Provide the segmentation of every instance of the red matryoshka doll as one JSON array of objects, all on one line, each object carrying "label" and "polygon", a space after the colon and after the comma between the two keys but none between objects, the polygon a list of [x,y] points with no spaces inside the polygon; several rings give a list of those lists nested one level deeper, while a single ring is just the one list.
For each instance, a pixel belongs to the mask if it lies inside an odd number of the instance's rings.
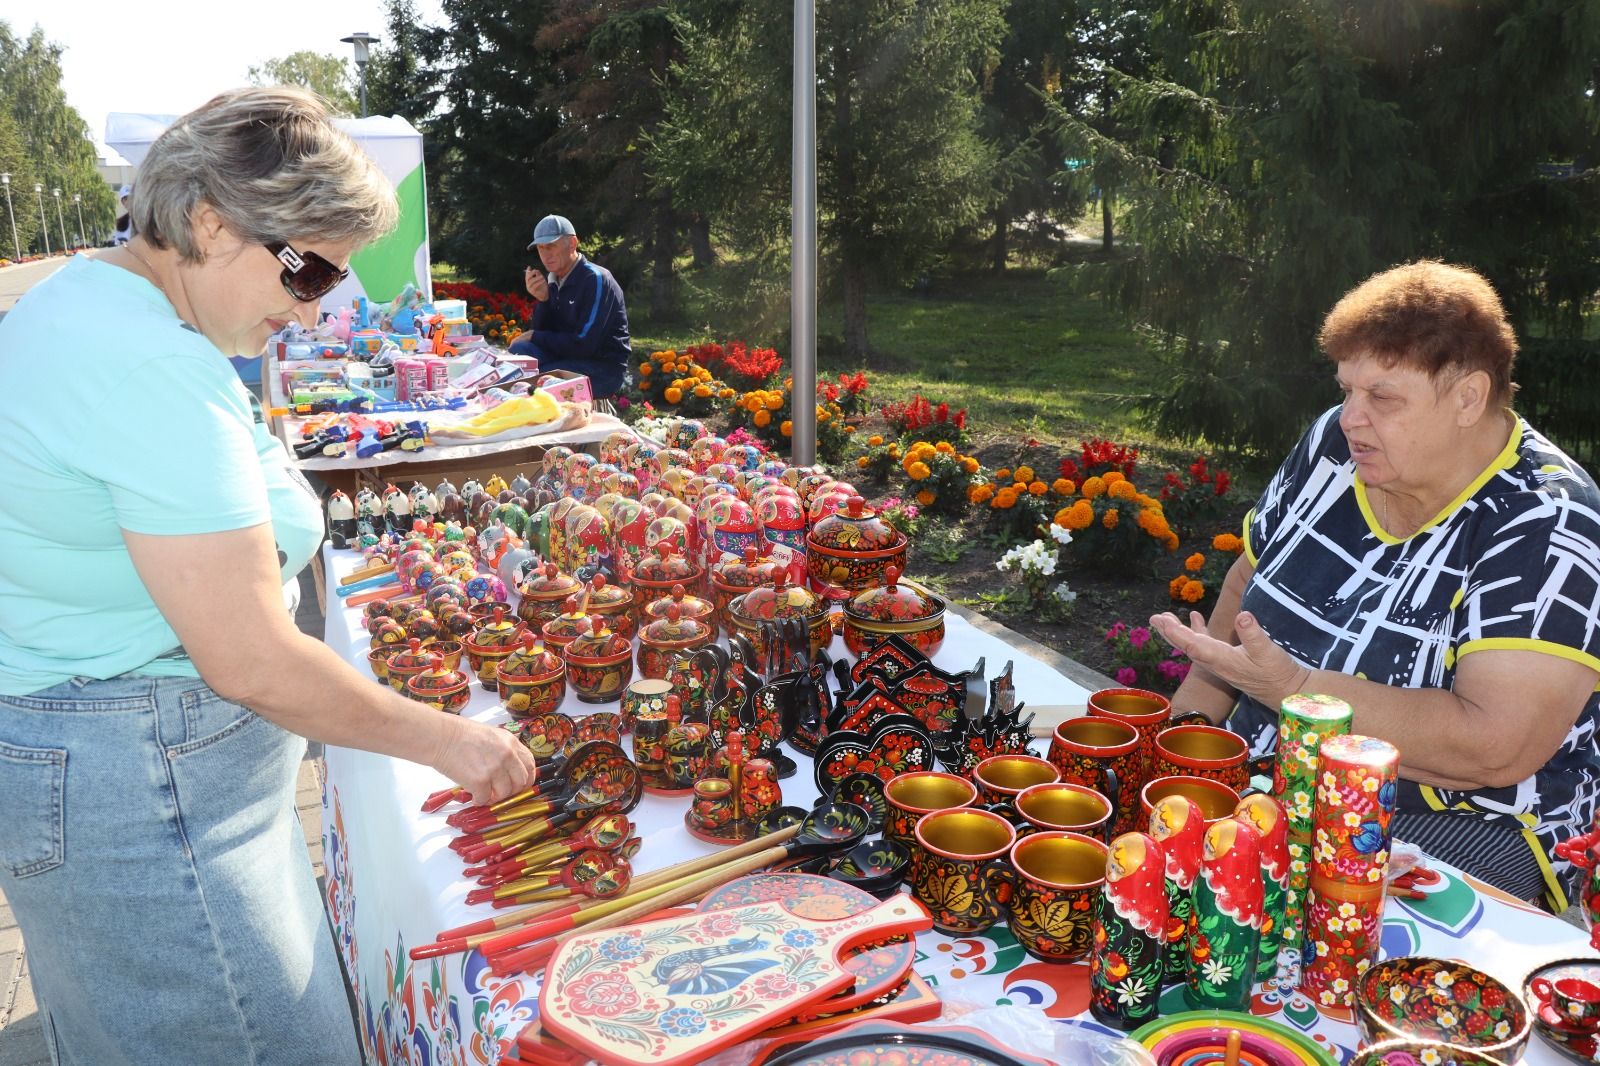
[{"label": "red matryoshka doll", "polygon": [[1228,817],[1212,824],[1204,835],[1202,865],[1192,891],[1193,904],[1189,921],[1189,968],[1186,1000],[1196,1010],[1247,1011],[1257,966],[1263,898],[1259,833],[1249,821]]},{"label": "red matryoshka doll", "polygon": [[674,466],[662,471],[656,482],[656,486],[658,490],[680,500],[686,499],[686,493],[688,484],[695,476],[692,471],[684,467],[678,467]]},{"label": "red matryoshka doll", "polygon": [[546,558],[563,570],[567,570],[567,537],[566,518],[579,501],[564,495],[553,504],[549,513],[548,533],[549,537],[549,550]]},{"label": "red matryoshka doll", "polygon": [[614,574],[610,526],[602,514],[591,505],[579,503],[569,509],[564,520],[566,539],[565,543],[566,561],[565,569],[581,581],[586,581],[598,573]]},{"label": "red matryoshka doll", "polygon": [[813,473],[805,476],[794,486],[803,501],[808,507],[815,496],[819,493],[835,484],[836,479],[825,473]]},{"label": "red matryoshka doll", "polygon": [[1097,904],[1090,961],[1090,1009],[1096,1020],[1115,1029],[1129,1032],[1157,1018],[1162,982],[1162,961],[1168,915],[1163,848],[1153,837],[1142,833],[1128,833],[1117,837],[1109,844],[1105,882]]},{"label": "red matryoshka doll", "polygon": [[599,446],[599,454],[601,462],[614,464],[620,466],[626,448],[636,441],[631,432],[619,430],[607,435],[601,442]]},{"label": "red matryoshka doll", "polygon": [[1194,801],[1185,796],[1168,796],[1156,803],[1150,816],[1149,833],[1162,847],[1166,891],[1169,911],[1163,953],[1163,981],[1169,984],[1184,980],[1187,975],[1189,960],[1187,947],[1189,920],[1192,908],[1191,891],[1200,867],[1205,829],[1204,813]]},{"label": "red matryoshka doll", "polygon": [[648,491],[654,485],[658,472],[654,462],[660,449],[658,445],[649,441],[639,441],[628,446],[624,451],[621,466],[624,471],[633,475],[637,478],[642,491]]},{"label": "red matryoshka doll", "polygon": [[589,473],[598,461],[594,456],[581,452],[576,452],[569,456],[563,465],[561,484],[562,491],[576,500],[582,501],[590,498]]},{"label": "red matryoshka doll", "polygon": [[637,476],[627,471],[623,471],[614,477],[615,492],[619,495],[629,499],[637,500],[641,493],[641,483]]},{"label": "red matryoshka doll", "polygon": [[708,430],[703,423],[695,419],[683,418],[669,424],[666,433],[666,441],[669,446],[685,450],[695,441],[708,435]]},{"label": "red matryoshka doll", "polygon": [[732,495],[716,496],[707,512],[710,537],[710,551],[706,554],[714,563],[724,555],[742,556],[747,548],[758,547],[760,543],[760,533],[754,510],[745,502]]},{"label": "red matryoshka doll", "polygon": [[646,530],[655,517],[639,501],[623,498],[613,506],[611,520],[613,549],[618,579],[636,568],[646,552]]},{"label": "red matryoshka doll", "polygon": [[615,506],[622,498],[618,493],[608,491],[603,493],[594,500],[591,505],[605,517],[608,523],[612,523]]},{"label": "red matryoshka doll", "polygon": [[741,498],[753,504],[762,489],[775,484],[779,484],[772,479],[760,474],[746,471],[741,471],[735,475],[732,483],[738,491]]},{"label": "red matryoshka doll", "polygon": [[656,548],[664,542],[668,542],[678,555],[687,555],[690,543],[688,526],[683,519],[675,514],[664,514],[651,520],[646,529],[645,544],[651,548]]},{"label": "red matryoshka doll", "polygon": [[675,469],[684,470],[686,477],[694,474],[687,450],[669,445],[658,450],[653,458],[657,483],[668,470]]},{"label": "red matryoshka doll", "polygon": [[1263,896],[1259,960],[1255,978],[1260,981],[1270,981],[1276,976],[1279,950],[1283,947],[1287,889],[1290,870],[1290,857],[1287,838],[1288,818],[1278,800],[1266,794],[1253,794],[1240,801],[1234,815],[1236,819],[1246,821],[1254,827],[1260,836],[1261,864]]},{"label": "red matryoshka doll", "polygon": [[798,553],[804,553],[807,518],[797,494],[781,488],[760,495],[755,508],[761,539],[766,545],[782,545]]},{"label": "red matryoshka doll", "polygon": [[613,463],[602,461],[592,466],[588,473],[589,497],[593,499],[606,492],[611,492],[615,490],[614,479],[620,476],[622,470]]},{"label": "red matryoshka doll", "polygon": [[709,466],[720,461],[722,454],[728,444],[722,437],[707,435],[692,441],[687,447],[690,457],[691,464],[697,473],[705,473]]},{"label": "red matryoshka doll", "polygon": [[782,481],[784,473],[790,468],[783,460],[775,458],[765,458],[758,467],[757,472],[778,481]]},{"label": "red matryoshka doll", "polygon": [[715,480],[703,474],[694,474],[683,483],[681,499],[692,508],[697,506],[708,487],[718,484]]},{"label": "red matryoshka doll", "polygon": [[808,524],[814,527],[824,519],[846,509],[853,493],[836,486],[832,486],[814,495],[806,509]]}]

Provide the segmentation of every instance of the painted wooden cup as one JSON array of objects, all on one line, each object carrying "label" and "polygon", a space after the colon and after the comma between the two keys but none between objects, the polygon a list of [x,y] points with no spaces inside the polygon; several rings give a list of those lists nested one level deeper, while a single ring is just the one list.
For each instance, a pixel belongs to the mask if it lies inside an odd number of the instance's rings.
[{"label": "painted wooden cup", "polygon": [[1185,775],[1176,775],[1152,780],[1140,792],[1141,806],[1147,820],[1158,802],[1170,796],[1183,796],[1193,801],[1201,810],[1207,826],[1223,818],[1231,817],[1239,804],[1238,792],[1227,785],[1207,778]]},{"label": "painted wooden cup", "polygon": [[964,777],[933,771],[916,771],[895,776],[883,787],[888,809],[884,830],[885,838],[898,841],[913,851],[916,843],[915,828],[920,818],[934,811],[967,807],[974,804],[978,797],[977,787]]},{"label": "painted wooden cup", "polygon": [[983,802],[1004,810],[1009,818],[1014,814],[1016,798],[1026,789],[1035,785],[1057,781],[1060,773],[1050,762],[1033,756],[1004,754],[984,759],[974,768],[972,776]]},{"label": "painted wooden cup", "polygon": [[1109,841],[1114,811],[1113,803],[1098,791],[1085,786],[1062,782],[1049,782],[1028,787],[1015,799],[1014,807],[1022,823],[1018,825],[1019,835],[1028,835],[1038,832],[1071,832]]},{"label": "painted wooden cup", "polygon": [[1117,813],[1114,830],[1118,834],[1141,828],[1143,823],[1138,800],[1140,768],[1140,736],[1135,726],[1110,718],[1085,716],[1063,722],[1056,727],[1047,758],[1059,771],[1061,781],[1090,787],[1107,795],[1117,792]]},{"label": "painted wooden cup", "polygon": [[621,701],[622,733],[628,734],[633,732],[640,717],[646,713],[655,713],[664,722],[666,718],[666,699],[672,692],[672,685],[664,680],[645,678],[631,683],[625,691]]},{"label": "painted wooden cup", "polygon": [[984,932],[1000,919],[1010,894],[1003,878],[1008,869],[1002,859],[1016,841],[1015,829],[1004,818],[985,810],[969,808],[938,810],[923,816],[916,828],[911,871],[912,894],[931,912],[935,929],[948,936],[961,937]]},{"label": "painted wooden cup", "polygon": [[1157,736],[1152,777],[1185,776],[1205,777],[1222,783],[1237,791],[1242,791],[1250,784],[1247,765],[1248,747],[1244,739],[1224,729],[1201,725],[1184,725],[1165,729]]},{"label": "painted wooden cup", "polygon": [[1126,786],[1137,792],[1153,775],[1156,736],[1167,727],[1171,714],[1171,706],[1166,697],[1151,691],[1133,688],[1117,688],[1097,691],[1089,696],[1087,703],[1089,716],[1107,718],[1124,722],[1134,727],[1140,735],[1140,761],[1136,780]]},{"label": "painted wooden cup", "polygon": [[996,876],[1011,886],[1006,923],[1019,944],[1032,956],[1049,963],[1069,963],[1090,954],[1096,900],[1105,884],[1108,849],[1101,841],[1073,832],[1042,832],[1020,839],[1009,852],[1010,867]]}]

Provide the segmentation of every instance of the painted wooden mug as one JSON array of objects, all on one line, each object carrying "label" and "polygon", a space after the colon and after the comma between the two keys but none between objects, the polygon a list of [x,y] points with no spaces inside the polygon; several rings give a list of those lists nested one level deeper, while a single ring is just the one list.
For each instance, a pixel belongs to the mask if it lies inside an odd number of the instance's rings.
[{"label": "painted wooden mug", "polygon": [[916,844],[915,828],[919,820],[930,812],[972,806],[978,799],[978,789],[971,781],[956,775],[933,771],[916,771],[894,777],[883,789],[888,808],[884,829],[884,837],[900,842],[914,852]]},{"label": "painted wooden mug", "polygon": [[1059,771],[1047,761],[1030,755],[1001,754],[990,757],[979,762],[972,772],[973,783],[977,784],[981,800],[1010,818],[1015,814],[1015,800],[1026,789],[1034,785],[1052,782],[1059,779]]},{"label": "painted wooden mug", "polygon": [[1231,817],[1239,803],[1238,792],[1226,784],[1206,778],[1184,774],[1153,779],[1140,792],[1141,807],[1147,820],[1160,800],[1173,796],[1183,796],[1191,800],[1200,808],[1207,826],[1223,818]]},{"label": "painted wooden mug", "polygon": [[1096,901],[1105,883],[1108,849],[1101,841],[1073,832],[1041,832],[1020,839],[1009,852],[1010,864],[994,876],[1010,885],[1010,899],[1006,910],[1007,924],[1016,940],[1030,955],[1049,963],[1067,963],[1086,957],[1090,952]]},{"label": "painted wooden mug", "polygon": [[1071,832],[1109,841],[1111,837],[1115,804],[1096,790],[1085,786],[1057,781],[1030,786],[1017,796],[1014,806],[1020,821],[1017,827],[1020,836],[1041,832]]},{"label": "painted wooden mug", "polygon": [[1139,732],[1141,761],[1139,765],[1139,775],[1132,787],[1135,791],[1153,776],[1152,768],[1155,760],[1155,742],[1157,735],[1169,725],[1172,707],[1166,697],[1151,691],[1133,688],[1118,688],[1098,691],[1090,695],[1087,701],[1088,716],[1106,718],[1124,722],[1134,727]]},{"label": "painted wooden mug", "polygon": [[1138,797],[1140,785],[1140,736],[1135,726],[1110,718],[1087,716],[1062,722],[1056,728],[1047,758],[1059,771],[1061,781],[1090,787],[1107,795],[1117,792],[1117,814],[1114,831],[1120,834],[1143,826]]},{"label": "painted wooden mug", "polygon": [[1163,730],[1156,738],[1152,778],[1179,776],[1202,777],[1221,782],[1239,793],[1249,785],[1248,746],[1242,737],[1223,729],[1206,725],[1180,725]]},{"label": "painted wooden mug", "polygon": [[918,822],[915,833],[917,844],[913,851],[911,879],[912,893],[931,913],[936,930],[952,937],[968,936],[985,931],[1001,918],[1011,894],[1003,878],[1008,868],[1002,860],[1016,841],[1015,830],[1003,817],[983,809],[959,808],[930,812]]}]

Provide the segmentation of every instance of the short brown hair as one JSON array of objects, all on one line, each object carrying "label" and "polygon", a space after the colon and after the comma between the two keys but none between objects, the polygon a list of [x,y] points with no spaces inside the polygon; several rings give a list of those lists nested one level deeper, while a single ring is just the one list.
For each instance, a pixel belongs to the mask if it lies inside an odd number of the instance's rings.
[{"label": "short brown hair", "polygon": [[1323,322],[1318,341],[1328,358],[1336,363],[1369,355],[1388,367],[1399,363],[1424,371],[1436,380],[1447,371],[1459,374],[1482,370],[1491,377],[1491,403],[1508,404],[1515,389],[1512,373],[1518,345],[1499,298],[1488,281],[1474,270],[1433,260],[1422,260],[1377,273],[1341,298]]}]

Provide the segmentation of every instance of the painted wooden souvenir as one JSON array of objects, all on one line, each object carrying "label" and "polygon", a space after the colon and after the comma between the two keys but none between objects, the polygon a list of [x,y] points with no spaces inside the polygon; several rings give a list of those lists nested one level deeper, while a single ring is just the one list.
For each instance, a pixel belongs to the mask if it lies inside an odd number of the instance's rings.
[{"label": "painted wooden souvenir", "polygon": [[615,563],[612,557],[611,528],[597,509],[587,504],[576,504],[568,511],[564,520],[565,532],[566,569],[581,581],[587,581],[596,574],[604,573],[614,577]]},{"label": "painted wooden souvenir", "polygon": [[557,710],[565,696],[565,664],[560,655],[545,648],[531,632],[522,631],[521,646],[500,662],[497,668],[497,691],[503,705],[513,718],[522,719]]},{"label": "painted wooden souvenir", "polygon": [[567,564],[567,535],[566,518],[570,511],[577,506],[578,501],[569,496],[561,496],[551,507],[548,513],[549,523],[549,551],[545,557],[563,571],[572,572]]},{"label": "painted wooden souvenir", "polygon": [[836,484],[813,494],[805,504],[808,525],[813,527],[825,519],[847,510],[849,499],[855,493]]},{"label": "painted wooden souvenir", "polygon": [[740,471],[732,465],[719,460],[707,465],[703,472],[705,476],[715,481],[724,483],[732,487],[742,500],[743,494],[739,490],[737,479]]},{"label": "painted wooden souvenir", "polygon": [[648,712],[655,712],[663,722],[662,733],[665,729],[667,698],[673,693],[670,683],[660,679],[642,678],[631,683],[623,695],[620,709],[622,734],[633,733],[639,715]]},{"label": "painted wooden souvenir", "polygon": [[1163,848],[1153,837],[1143,833],[1126,833],[1115,838],[1109,846],[1105,883],[1097,903],[1090,961],[1090,1010],[1098,1022],[1128,1032],[1155,1019],[1163,981],[1162,960],[1168,917]]},{"label": "painted wooden souvenir", "polygon": [[335,490],[329,497],[326,505],[327,519],[331,545],[336,549],[354,548],[357,537],[356,516],[355,507],[348,496],[341,491]]},{"label": "painted wooden souvenir", "polygon": [[1348,734],[1324,739],[1319,750],[1320,767],[1313,813],[1313,875],[1355,884],[1381,884],[1386,870],[1390,843],[1390,825],[1396,805],[1399,752],[1392,744],[1376,738]]},{"label": "painted wooden souvenir", "polygon": [[385,487],[382,499],[383,515],[388,532],[393,536],[402,537],[411,530],[411,506],[409,498],[391,483]]},{"label": "painted wooden souvenir", "polygon": [[810,522],[797,494],[779,486],[757,497],[755,507],[761,538],[767,545],[781,545],[798,554],[805,552],[805,535]]},{"label": "painted wooden souvenir", "polygon": [[1326,738],[1351,732],[1352,711],[1348,703],[1333,697],[1314,694],[1295,694],[1283,700],[1279,710],[1280,724],[1272,791],[1284,808],[1288,817],[1290,834],[1309,834],[1312,830],[1313,803],[1316,788],[1319,748]]},{"label": "painted wooden souvenir", "polygon": [[827,794],[843,779],[853,773],[870,773],[887,782],[900,774],[934,769],[932,745],[927,733],[915,719],[908,716],[892,716],[883,719],[868,733],[841,731],[829,734],[818,747],[814,765],[815,781],[820,792]]},{"label": "painted wooden souvenir", "polygon": [[992,812],[974,808],[940,809],[926,815],[916,824],[910,884],[913,896],[931,912],[934,928],[949,937],[964,937],[983,932],[1002,918],[1009,888],[1005,875],[1009,872],[1003,860],[1015,842],[1015,831],[1007,821]]},{"label": "painted wooden souvenir", "polygon": [[781,572],[772,585],[757,588],[731,601],[728,612],[735,632],[752,641],[759,660],[765,661],[770,652],[765,624],[795,619],[805,622],[810,640],[810,655],[817,656],[832,640],[831,616],[828,604],[802,585],[789,583],[790,575]]},{"label": "painted wooden souvenir", "polygon": [[1048,762],[1030,754],[1002,754],[984,759],[973,768],[971,779],[979,788],[980,802],[1014,822],[1019,821],[1014,806],[1016,799],[1023,791],[1036,785],[1058,781],[1058,771]]},{"label": "painted wooden souvenir", "polygon": [[900,568],[890,566],[884,570],[885,585],[858,592],[846,602],[844,609],[843,635],[846,646],[854,656],[862,656],[874,642],[890,635],[898,635],[929,659],[936,655],[944,640],[945,600],[912,581],[902,581]]},{"label": "painted wooden souvenir", "polygon": [[591,616],[589,633],[575,638],[564,648],[563,655],[567,664],[568,682],[577,698],[584,703],[607,703],[619,700],[633,674],[632,647],[630,642],[606,627],[603,618]]},{"label": "painted wooden souvenir", "polygon": [[1531,1034],[1531,1011],[1516,992],[1494,977],[1463,962],[1414,955],[1376,961],[1355,984],[1356,1021],[1365,1045],[1396,1038],[1433,1041],[1485,1055],[1509,1066],[1522,1060]]},{"label": "painted wooden souvenir", "polygon": [[1169,984],[1185,980],[1189,966],[1188,940],[1189,922],[1192,912],[1192,889],[1201,864],[1205,829],[1204,813],[1194,801],[1185,796],[1169,796],[1156,803],[1149,820],[1149,835],[1161,844],[1168,904],[1168,916],[1163,953],[1163,982]]},{"label": "painted wooden souvenir", "polygon": [[1151,778],[1170,776],[1199,776],[1219,781],[1239,792],[1249,785],[1248,746],[1243,738],[1227,730],[1208,725],[1186,724],[1165,728],[1156,737]]},{"label": "painted wooden souvenir", "polygon": [[570,575],[560,571],[552,562],[547,564],[530,574],[519,587],[520,600],[517,611],[518,617],[536,629],[563,612],[565,602],[581,590],[581,583]]},{"label": "painted wooden souvenir", "polygon": [[682,794],[693,787],[694,782],[705,775],[711,749],[708,728],[705,723],[684,720],[677,695],[668,696],[668,728],[663,741],[666,786],[655,791],[665,794]]},{"label": "painted wooden souvenir", "polygon": [[486,689],[498,692],[498,668],[501,662],[521,645],[521,631],[518,624],[511,618],[503,605],[497,605],[491,618],[481,623],[470,636],[462,639],[469,667]]},{"label": "painted wooden souvenir", "polygon": [[1095,901],[1104,891],[1108,849],[1101,841],[1073,832],[1041,832],[1018,839],[1009,851],[1009,864],[995,873],[996,878],[1011,887],[1006,903],[1006,923],[1016,939],[1032,957],[1048,963],[1071,963],[1091,953]]},{"label": "painted wooden souvenir", "polygon": [[1554,850],[1557,857],[1569,862],[1583,872],[1578,899],[1590,937],[1591,946],[1600,951],[1600,862],[1595,861],[1600,857],[1600,811],[1597,811],[1590,830],[1557,844]]},{"label": "painted wooden souvenir", "polygon": [[603,457],[588,469],[587,478],[591,503],[601,495],[614,491],[613,479],[622,472],[619,466]]},{"label": "painted wooden souvenir", "polygon": [[816,523],[807,536],[807,564],[809,576],[820,586],[840,590],[834,595],[842,599],[854,593],[885,583],[887,569],[892,566],[904,571],[907,543],[905,536],[881,520],[860,496],[850,497],[847,508]]},{"label": "painted wooden souvenir", "polygon": [[666,742],[670,726],[662,698],[659,709],[653,701],[637,709],[634,713],[632,740],[634,762],[638,767],[646,791],[656,792],[672,788],[673,781],[668,772]]},{"label": "painted wooden souvenir", "polygon": [[725,694],[724,672],[726,667],[727,652],[715,644],[690,654],[678,653],[669,662],[667,678],[675,695],[681,700],[684,719],[706,723],[710,706]]},{"label": "painted wooden souvenir", "polygon": [[641,440],[627,446],[622,453],[621,467],[625,472],[633,475],[637,478],[642,491],[647,491],[653,486],[656,476],[654,461],[660,447],[653,442]]},{"label": "painted wooden souvenir", "polygon": [[1155,760],[1155,739],[1168,725],[1171,713],[1170,701],[1160,694],[1136,688],[1118,688],[1097,691],[1088,698],[1088,715],[1120,721],[1133,726],[1140,734],[1140,758],[1135,779],[1122,785],[1137,794],[1151,778]]},{"label": "painted wooden souvenir", "polygon": [[589,614],[604,618],[608,626],[624,638],[630,638],[636,630],[635,620],[636,600],[627,588],[611,581],[602,572],[591,575],[587,582],[585,609]]},{"label": "painted wooden souvenir", "polygon": [[680,607],[675,604],[668,608],[666,617],[654,618],[640,630],[637,660],[640,676],[647,679],[662,680],[666,678],[674,654],[683,651],[692,652],[715,641],[715,631],[701,620],[684,616]]},{"label": "painted wooden souvenir", "polygon": [[579,746],[602,742],[620,747],[623,731],[622,717],[618,711],[597,711],[575,718],[572,745]]},{"label": "painted wooden souvenir", "polygon": [[720,626],[732,632],[732,622],[728,610],[732,600],[757,587],[772,583],[778,565],[769,558],[758,558],[758,548],[750,547],[745,550],[741,557],[725,556],[712,567],[709,575]]},{"label": "painted wooden souvenir", "polygon": [[483,491],[492,498],[497,499],[509,488],[508,484],[499,473],[491,474],[489,480],[483,485]]},{"label": "painted wooden souvenir", "polygon": [[[1235,1054],[1240,1063],[1280,1066],[1339,1066],[1339,1058],[1329,1052],[1325,1042],[1318,1042],[1291,1026],[1248,1014],[1221,1013],[1214,1011],[1185,1011],[1165,1014],[1130,1035],[1150,1053],[1157,1066],[1220,1066]],[[1229,1051],[1230,1036],[1238,1033],[1239,1043],[1236,1051]],[[1393,1066],[1417,1066],[1417,1061]],[[1444,1066],[1442,1061],[1432,1066]]]},{"label": "painted wooden souvenir", "polygon": [[692,441],[686,445],[691,464],[697,473],[705,473],[709,466],[720,461],[723,452],[727,446],[727,441],[718,436],[707,434]]},{"label": "painted wooden souvenir", "polygon": [[1299,976],[1299,989],[1313,1002],[1323,1007],[1348,1008],[1352,1003],[1358,979],[1375,963],[1381,948],[1382,916],[1386,898],[1381,883],[1376,885],[1342,882],[1312,874],[1307,895],[1303,955]]},{"label": "painted wooden souvenir", "polygon": [[636,440],[632,432],[625,430],[617,430],[609,434],[600,442],[598,450],[602,462],[620,464],[626,448]]},{"label": "painted wooden souvenir", "polygon": [[1137,790],[1124,787],[1124,782],[1133,782],[1137,777],[1140,739],[1136,729],[1122,722],[1085,716],[1060,723],[1055,730],[1047,758],[1061,773],[1061,780],[1090,787],[1109,795],[1114,788],[1117,794],[1117,813],[1114,829],[1120,833],[1139,823],[1141,812]]},{"label": "painted wooden souvenir", "polygon": [[406,684],[412,678],[431,668],[433,656],[431,652],[424,650],[421,639],[411,638],[402,645],[389,645],[400,650],[392,650],[386,662],[386,679],[392,689],[403,694],[407,691]]},{"label": "painted wooden souvenir", "polygon": [[485,604],[507,604],[509,593],[505,583],[494,573],[475,573],[463,570],[455,572],[459,575],[465,575],[464,590],[470,605],[477,606]]},{"label": "painted wooden souvenir", "polygon": [[405,695],[434,709],[453,714],[460,714],[470,700],[469,681],[464,673],[446,667],[442,656],[432,654],[428,668],[409,678],[405,684]]},{"label": "painted wooden souvenir", "polygon": [[[828,732],[849,731],[868,732],[882,719],[891,715],[907,716],[911,714],[910,710],[875,687],[883,683],[874,677],[863,684],[872,688],[865,697],[853,700],[849,707],[836,707],[833,715],[828,721]],[[918,719],[926,728],[926,723]]]},{"label": "painted wooden souvenir", "polygon": [[1250,822],[1261,837],[1260,843],[1263,895],[1260,950],[1256,980],[1271,981],[1277,973],[1279,952],[1283,945],[1284,910],[1289,878],[1290,859],[1287,832],[1287,819],[1280,804],[1269,795],[1255,794],[1241,799],[1234,817]]},{"label": "painted wooden souvenir", "polygon": [[746,548],[759,547],[760,531],[754,511],[748,504],[734,496],[718,497],[707,512],[712,561],[717,561],[724,553],[742,557]]},{"label": "painted wooden souvenir", "polygon": [[641,623],[665,617],[671,608],[677,608],[681,617],[702,622],[715,634],[718,624],[718,615],[715,604],[711,601],[689,593],[682,584],[674,586],[669,594],[645,603],[641,615]]},{"label": "painted wooden souvenir", "polygon": [[[629,579],[640,602],[645,603],[671,595],[673,585],[682,585],[687,591],[698,593],[703,586],[706,572],[679,550],[677,544],[671,538],[655,541],[655,550],[641,560]],[[650,524],[653,530],[657,523],[670,520],[659,518]]]},{"label": "painted wooden souvenir", "polygon": [[841,689],[849,689],[875,673],[886,681],[892,682],[911,669],[926,661],[926,657],[913,646],[898,636],[891,636],[872,645],[849,670],[847,685],[841,677]]},{"label": "painted wooden souvenir", "polygon": [[599,462],[596,457],[583,452],[575,452],[562,463],[561,484],[566,495],[580,501],[588,499],[590,494],[589,471]]},{"label": "painted wooden souvenir", "polygon": [[1189,925],[1187,1002],[1195,1009],[1246,1011],[1248,1007],[1258,961],[1263,898],[1260,862],[1260,836],[1251,822],[1229,818],[1215,823],[1205,831],[1201,869],[1193,887]]},{"label": "painted wooden souvenir", "polygon": [[427,608],[419,607],[407,613],[403,623],[405,625],[408,638],[418,638],[427,643],[437,640],[443,630],[435,615]]}]

